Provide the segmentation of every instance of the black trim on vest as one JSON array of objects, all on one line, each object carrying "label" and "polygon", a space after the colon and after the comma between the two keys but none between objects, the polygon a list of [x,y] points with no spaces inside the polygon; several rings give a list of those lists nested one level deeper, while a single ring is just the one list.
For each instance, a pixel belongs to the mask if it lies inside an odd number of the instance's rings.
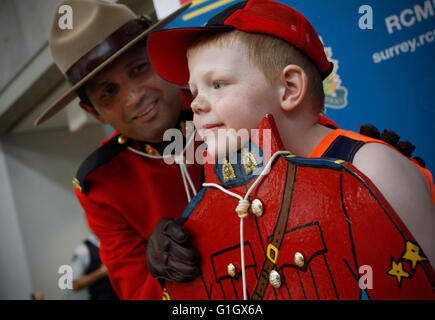
[{"label": "black trim on vest", "polygon": [[76,175],[76,178],[80,184],[82,193],[87,195],[86,177],[93,171],[105,163],[109,161],[122,151],[126,149],[127,144],[120,144],[118,141],[119,134],[110,140],[95,151],[82,163]]},{"label": "black trim on vest", "polygon": [[322,155],[321,157],[340,159],[350,163],[352,163],[354,157],[356,153],[365,143],[364,141],[355,140],[344,136],[338,136],[331,144],[328,148]]}]

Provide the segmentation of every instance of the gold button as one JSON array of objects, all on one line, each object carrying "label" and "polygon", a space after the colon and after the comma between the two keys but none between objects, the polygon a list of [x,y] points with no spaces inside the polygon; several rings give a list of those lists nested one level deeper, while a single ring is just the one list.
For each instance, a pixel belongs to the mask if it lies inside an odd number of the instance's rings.
[{"label": "gold button", "polygon": [[272,270],[269,275],[269,281],[272,286],[277,289],[280,288],[281,284],[281,280],[280,276],[278,272],[274,270]]},{"label": "gold button", "polygon": [[74,187],[80,191],[81,192],[82,192],[82,188],[78,179],[77,178],[73,178],[72,182]]},{"label": "gold button", "polygon": [[121,144],[121,145],[126,143],[128,139],[125,137],[121,135],[118,137],[118,143]]},{"label": "gold button", "polygon": [[230,263],[229,265],[228,263],[227,269],[228,275],[231,277],[235,277],[237,272],[237,270],[234,264]]},{"label": "gold button", "polygon": [[156,156],[160,156],[160,155],[159,151],[150,145],[148,144],[146,144],[145,147],[145,152],[148,154]]},{"label": "gold button", "polygon": [[294,261],[297,266],[301,268],[304,266],[305,262],[304,256],[300,252],[296,252],[294,256]]},{"label": "gold button", "polygon": [[163,292],[162,300],[171,300],[171,298],[166,288],[165,289],[164,287]]},{"label": "gold button", "polygon": [[263,213],[263,206],[262,202],[258,199],[254,199],[251,204],[251,210],[254,215],[258,217],[261,217]]}]

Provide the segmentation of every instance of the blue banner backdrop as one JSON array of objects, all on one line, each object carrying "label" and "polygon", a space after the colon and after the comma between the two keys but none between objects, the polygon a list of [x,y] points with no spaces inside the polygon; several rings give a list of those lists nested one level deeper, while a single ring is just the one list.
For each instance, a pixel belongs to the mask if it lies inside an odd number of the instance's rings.
[{"label": "blue banner backdrop", "polygon": [[[358,1],[328,0],[281,0],[280,2],[287,4],[302,12],[310,21],[321,37],[329,58],[336,66],[333,74],[325,80],[324,86],[326,95],[326,114],[344,129],[359,131],[359,125],[371,123],[377,126],[381,132],[385,129],[395,130],[403,140],[409,140],[417,147],[412,156],[421,156],[426,162],[426,167],[433,172],[435,171],[434,129],[435,111],[435,0]],[[168,28],[203,25],[212,15],[241,0],[196,0],[188,11],[171,23]]]}]

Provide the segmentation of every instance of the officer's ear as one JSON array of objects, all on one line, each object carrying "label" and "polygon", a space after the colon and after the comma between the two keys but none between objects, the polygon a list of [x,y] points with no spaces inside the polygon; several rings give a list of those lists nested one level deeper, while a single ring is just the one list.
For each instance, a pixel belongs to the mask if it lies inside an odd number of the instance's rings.
[{"label": "officer's ear", "polygon": [[296,65],[291,64],[283,68],[280,79],[281,85],[281,91],[280,95],[281,107],[284,111],[290,111],[294,109],[301,104],[305,97],[307,93],[308,83],[308,78],[304,70],[300,67]]},{"label": "officer's ear", "polygon": [[81,108],[90,114],[101,123],[103,124],[107,124],[107,122],[99,113],[95,108],[86,104],[87,103],[80,102],[79,104]]}]

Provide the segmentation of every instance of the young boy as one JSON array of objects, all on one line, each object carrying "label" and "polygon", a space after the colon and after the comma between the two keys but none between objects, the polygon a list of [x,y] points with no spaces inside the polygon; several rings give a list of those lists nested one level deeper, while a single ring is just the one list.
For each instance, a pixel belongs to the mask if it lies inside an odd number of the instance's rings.
[{"label": "young boy", "polygon": [[[211,19],[205,27],[167,30],[151,34],[148,40],[150,58],[157,72],[166,80],[180,84],[189,83],[194,99],[191,105],[197,129],[208,145],[208,158],[223,159],[214,165],[209,162],[205,167],[206,186],[194,199],[184,213],[183,218],[202,257],[202,278],[188,285],[167,283],[165,291],[173,298],[302,298],[343,299],[368,298],[434,298],[434,272],[429,261],[435,262],[435,209],[431,201],[431,181],[427,181],[417,166],[399,153],[381,142],[341,130],[333,130],[316,123],[324,105],[322,81],[332,70],[316,32],[306,18],[292,8],[271,0],[252,0],[236,4]],[[354,164],[320,159],[304,159],[285,154],[282,150],[289,150],[292,154],[303,157],[325,156],[347,160]],[[238,231],[236,214],[231,212],[236,198],[240,200],[236,210],[240,219],[240,246],[236,242]],[[247,142],[236,133],[239,129],[256,129]],[[272,133],[270,141],[264,145],[265,129]],[[228,156],[235,154],[236,163],[227,162]],[[370,270],[368,278],[363,277],[361,270]],[[377,280],[375,286],[369,285],[372,278]],[[235,284],[241,275],[242,286]],[[249,216],[248,207],[255,215]]]}]

